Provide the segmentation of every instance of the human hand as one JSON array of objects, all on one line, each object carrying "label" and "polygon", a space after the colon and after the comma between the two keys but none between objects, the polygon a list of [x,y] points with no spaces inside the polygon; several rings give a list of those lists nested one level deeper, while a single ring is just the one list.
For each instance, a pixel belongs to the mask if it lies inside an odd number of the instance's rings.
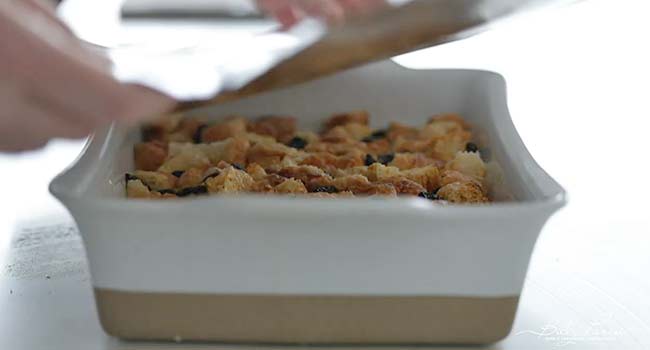
[{"label": "human hand", "polygon": [[86,136],[95,128],[116,120],[128,123],[134,123],[169,110],[175,105],[172,99],[147,88],[118,82],[110,74],[110,61],[78,39],[56,16],[53,8],[38,0],[22,0],[18,1],[0,1],[0,151],[19,151],[33,149],[43,146],[49,139],[57,137],[78,138]]},{"label": "human hand", "polygon": [[283,26],[288,27],[308,16],[323,18],[332,23],[339,23],[350,17],[367,13],[379,8],[386,4],[386,0],[257,0],[259,7],[266,13],[275,17]]}]

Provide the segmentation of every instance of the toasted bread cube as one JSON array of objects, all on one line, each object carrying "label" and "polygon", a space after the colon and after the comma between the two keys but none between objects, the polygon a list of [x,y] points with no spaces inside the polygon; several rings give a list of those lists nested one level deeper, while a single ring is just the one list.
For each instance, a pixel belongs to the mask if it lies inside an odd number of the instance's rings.
[{"label": "toasted bread cube", "polygon": [[410,169],[424,167],[431,165],[436,165],[436,166],[440,163],[445,164],[442,162],[436,161],[436,160],[427,156],[422,153],[396,153],[393,159],[388,165],[396,167],[401,170],[405,170]]},{"label": "toasted bread cube", "polygon": [[428,125],[429,124],[440,122],[451,122],[457,125],[462,129],[467,130],[471,129],[470,124],[465,121],[460,115],[453,113],[447,113],[445,114],[440,114],[432,116],[428,121]]},{"label": "toasted bread cube", "polygon": [[383,179],[378,184],[388,184],[392,185],[395,190],[397,194],[417,195],[426,191],[425,187],[414,181],[402,176],[397,176],[389,178]]},{"label": "toasted bread cube", "polygon": [[210,193],[236,193],[249,191],[255,182],[252,177],[244,171],[242,171],[231,166],[221,171],[221,172],[217,177],[208,178],[205,182]]},{"label": "toasted bread cube", "polygon": [[350,143],[354,141],[354,139],[343,126],[337,126],[324,133],[321,137],[321,141],[328,143]]},{"label": "toasted bread cube", "polygon": [[134,147],[134,160],[136,169],[151,171],[158,169],[165,161],[168,153],[167,146],[165,143],[157,141],[147,142],[137,143]]},{"label": "toasted bread cube", "polygon": [[480,186],[473,182],[454,182],[443,186],[438,190],[437,195],[442,199],[452,203],[483,203],[488,202],[488,198],[484,194]]},{"label": "toasted bread cube", "polygon": [[387,136],[388,140],[393,142],[401,137],[406,140],[413,139],[418,135],[418,129],[414,127],[397,122],[393,122],[389,124]]},{"label": "toasted bread cube", "polygon": [[265,169],[278,168],[284,157],[288,155],[294,155],[300,153],[295,149],[277,142],[265,142],[261,143],[256,143],[247,150],[247,163],[257,163]]},{"label": "toasted bread cube", "polygon": [[332,185],[336,187],[340,191],[344,191],[348,190],[355,193],[358,191],[364,190],[368,188],[370,184],[368,178],[362,175],[350,175],[336,178],[332,181]]},{"label": "toasted bread cube", "polygon": [[397,192],[394,186],[389,183],[371,183],[364,175],[349,175],[333,179],[332,184],[335,187],[340,191],[350,191],[357,195],[376,195],[395,196]]},{"label": "toasted bread cube", "polygon": [[408,139],[404,137],[400,136],[395,139],[393,145],[393,149],[397,152],[425,152],[429,151],[432,147],[432,140],[416,139]]},{"label": "toasted bread cube", "polygon": [[179,124],[175,132],[171,133],[168,138],[170,142],[193,142],[198,129],[206,124],[204,122],[195,118],[188,118],[182,120]]},{"label": "toasted bread cube", "polygon": [[249,164],[246,168],[246,172],[256,181],[262,180],[263,179],[268,175],[264,169],[263,167],[256,163],[251,163],[253,164]]},{"label": "toasted bread cube", "polygon": [[376,162],[367,167],[367,171],[364,175],[371,181],[377,181],[382,180],[400,175],[400,171],[398,168],[384,165],[380,163]]},{"label": "toasted bread cube", "polygon": [[418,137],[422,139],[431,139],[440,137],[444,136],[448,134],[455,133],[463,130],[462,126],[455,122],[451,121],[435,121],[424,126],[419,132]]},{"label": "toasted bread cube", "polygon": [[351,198],[355,197],[353,193],[350,191],[342,191],[340,192],[335,193],[319,192],[311,192],[307,194],[307,196],[322,199],[326,199],[347,198]]},{"label": "toasted bread cube", "polygon": [[128,180],[126,186],[126,192],[128,198],[150,198],[151,194],[149,188],[140,180]]},{"label": "toasted bread cube", "polygon": [[145,124],[142,129],[142,137],[144,142],[155,141],[169,142],[169,135],[176,130],[183,119],[184,115],[181,113],[171,114],[162,116]]},{"label": "toasted bread cube", "polygon": [[199,147],[192,147],[197,145],[187,144],[186,148],[181,146],[178,150],[174,150],[175,155],[172,156],[172,143],[170,146],[170,156],[157,170],[166,173],[172,173],[173,171],[182,170],[184,171],[194,167],[199,168],[207,168],[210,164],[210,160]]},{"label": "toasted bread cube", "polygon": [[235,164],[246,165],[246,156],[250,146],[250,142],[244,137],[234,137],[222,141],[209,143],[209,144],[196,145],[196,148],[206,155],[211,164],[218,164],[221,160],[232,164],[237,163]]},{"label": "toasted bread cube", "polygon": [[159,172],[149,171],[137,170],[132,174],[140,180],[150,188],[154,190],[158,190],[169,189],[174,188],[177,178],[171,174]]},{"label": "toasted bread cube", "polygon": [[390,142],[387,138],[382,138],[366,143],[366,147],[367,153],[371,154],[375,156],[381,154],[391,153],[392,147]]},{"label": "toasted bread cube", "polygon": [[397,189],[393,183],[371,183],[364,191],[360,191],[356,192],[352,191],[354,194],[383,196],[393,197],[397,195],[398,193]]},{"label": "toasted bread cube", "polygon": [[484,178],[486,174],[486,165],[480,157],[479,152],[458,152],[452,160],[447,163],[445,168],[449,170],[455,170],[459,172],[469,176],[481,182]]},{"label": "toasted bread cube", "polygon": [[292,179],[288,179],[283,182],[275,187],[274,190],[276,193],[289,194],[303,194],[308,192],[304,184],[300,180]]},{"label": "toasted bread cube", "polygon": [[328,142],[348,142],[351,140],[355,140],[359,141],[366,137],[372,133],[372,131],[368,125],[355,122],[351,122],[346,124],[334,127],[323,134],[322,140]]},{"label": "toasted bread cube", "polygon": [[181,175],[176,182],[176,187],[181,188],[192,187],[197,186],[203,182],[204,176],[205,171],[201,168],[191,168],[185,171]]},{"label": "toasted bread cube", "polygon": [[298,166],[291,166],[282,168],[278,173],[278,175],[288,178],[292,178],[297,179],[305,183],[307,183],[311,180],[315,178],[330,177],[323,170],[317,167],[309,165],[302,165]]},{"label": "toasted bread cube", "polygon": [[440,173],[438,168],[432,165],[424,167],[411,169],[402,171],[401,174],[407,178],[411,180],[416,182],[422,186],[428,191],[435,191],[440,185]]},{"label": "toasted bread cube", "polygon": [[248,131],[257,134],[270,136],[283,143],[287,143],[292,138],[296,132],[296,118],[289,116],[265,116],[253,122],[248,125]]},{"label": "toasted bread cube", "polygon": [[369,125],[369,112],[362,110],[359,111],[355,111],[334,115],[324,122],[324,128],[325,131],[329,130],[337,126],[352,123],[356,123],[364,125]]},{"label": "toasted bread cube", "polygon": [[460,131],[440,137],[434,140],[434,145],[428,154],[434,158],[441,159],[447,161],[451,160],[457,155],[455,154],[462,151],[465,149],[466,143],[471,139],[471,133],[464,131]]},{"label": "toasted bread cube", "polygon": [[246,126],[246,119],[239,117],[237,117],[232,119],[217,123],[217,124],[207,127],[203,131],[201,137],[201,141],[205,143],[209,143],[221,141],[238,136],[242,136],[245,135],[247,127]]}]

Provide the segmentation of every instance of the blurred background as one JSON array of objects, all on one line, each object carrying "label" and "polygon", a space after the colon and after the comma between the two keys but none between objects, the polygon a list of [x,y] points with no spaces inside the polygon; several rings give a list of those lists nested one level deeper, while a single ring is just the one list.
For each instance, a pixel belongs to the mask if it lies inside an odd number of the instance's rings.
[{"label": "blurred background", "polygon": [[[503,344],[531,348],[548,348],[557,344],[526,332],[549,324],[572,330],[595,323],[613,335],[617,350],[650,348],[650,278],[650,183],[649,133],[650,129],[650,22],[650,0],[587,0],[572,5],[511,19],[491,30],[468,39],[396,57],[397,63],[414,68],[476,68],[496,71],[504,75],[508,83],[511,114],[524,143],[541,166],[568,190],[569,205],[550,220],[538,241],[513,334]],[[214,38],[266,30],[274,26],[273,22],[258,17],[251,7],[236,0],[218,2],[206,0],[178,1],[129,0],[125,8],[125,19],[121,24],[115,21],[111,30],[94,34],[98,39],[139,41],[158,40],[183,40],[197,36]],[[0,167],[4,186],[1,204],[0,250],[8,248],[12,231],[35,222],[50,224],[70,221],[67,212],[46,192],[49,181],[75,159],[83,147],[84,141],[54,140],[41,150],[18,154],[0,154]],[[611,348],[612,339],[573,344],[571,348]],[[242,19],[224,18],[224,11],[217,4],[237,7]],[[72,16],[84,6],[71,10],[63,7],[63,15]],[[192,20],[175,18],[179,14],[194,16]],[[99,326],[88,323],[91,334]],[[88,2],[87,6],[99,7],[102,3]]]}]

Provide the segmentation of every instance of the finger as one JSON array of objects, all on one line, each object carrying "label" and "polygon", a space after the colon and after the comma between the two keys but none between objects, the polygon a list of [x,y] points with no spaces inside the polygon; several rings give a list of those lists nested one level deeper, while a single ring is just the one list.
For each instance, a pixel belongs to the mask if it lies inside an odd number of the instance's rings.
[{"label": "finger", "polygon": [[292,26],[301,20],[305,16],[304,13],[297,8],[293,6],[285,6],[275,11],[272,15],[280,24],[282,24],[283,28],[287,28]]},{"label": "finger", "polygon": [[74,139],[86,137],[93,129],[68,121],[65,116],[53,114],[51,111],[41,109],[37,106],[23,106],[21,112],[17,117],[23,119],[22,123],[25,129],[25,134],[30,134],[40,140],[44,139],[48,140],[52,138],[65,138]]},{"label": "finger", "polygon": [[90,130],[66,121],[65,118],[52,115],[51,112],[34,103],[20,94],[12,90],[2,89],[2,102],[3,108],[0,115],[0,150],[11,151],[20,151],[38,148],[46,144],[48,140],[54,137],[71,138],[77,138],[84,137],[88,134]]},{"label": "finger", "polygon": [[337,0],[341,6],[346,10],[346,14],[358,15],[372,12],[373,11],[386,5],[386,2],[383,0]]},{"label": "finger", "polygon": [[258,5],[263,12],[273,17],[285,27],[289,27],[298,22],[302,17],[300,12],[295,5],[293,1],[287,0],[258,0]]},{"label": "finger", "polygon": [[132,124],[157,117],[164,113],[171,111],[177,103],[174,99],[154,90],[143,86],[132,84],[124,84],[118,83],[119,87],[113,89],[115,100],[121,102],[113,119]]},{"label": "finger", "polygon": [[23,0],[23,4],[32,10],[32,12],[36,15],[42,16],[45,19],[52,25],[56,26],[60,29],[72,34],[71,29],[57,16],[54,4],[47,2],[39,0]]},{"label": "finger", "polygon": [[75,114],[76,112],[61,105],[53,104],[47,96],[40,96],[31,90],[29,91],[23,91],[19,99],[39,116],[46,115],[56,123],[62,126],[61,129],[55,127],[52,131],[52,137],[75,138],[86,137],[92,130],[107,123],[99,123],[82,115]]},{"label": "finger", "polygon": [[305,0],[300,2],[303,10],[310,16],[322,18],[328,21],[328,23],[333,24],[339,23],[343,21],[345,17],[345,12],[343,8],[337,1],[333,0]]},{"label": "finger", "polygon": [[[52,38],[49,27],[42,23],[36,24],[21,20],[19,16],[0,16],[0,39],[12,40],[6,44],[13,50],[3,50],[0,54],[8,64],[0,66],[0,79],[4,75],[9,80],[21,85],[23,89],[31,91],[48,105],[56,106],[61,111],[81,122],[85,120],[91,125],[97,125],[112,120],[135,120],[139,118],[145,118],[171,108],[175,103],[172,99],[154,91],[121,84],[111,77],[106,67],[97,64],[102,62],[97,55],[85,49],[75,37],[54,29],[55,34]],[[11,13],[29,15],[23,7]]]},{"label": "finger", "polygon": [[343,7],[346,12],[346,14],[349,13],[357,14],[358,13],[362,13],[367,9],[366,2],[365,0],[338,0],[338,3]]}]

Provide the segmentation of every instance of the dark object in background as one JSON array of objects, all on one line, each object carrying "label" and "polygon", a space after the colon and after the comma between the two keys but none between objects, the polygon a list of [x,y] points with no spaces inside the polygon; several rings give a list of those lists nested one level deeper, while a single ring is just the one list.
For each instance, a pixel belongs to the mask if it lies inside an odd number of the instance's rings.
[{"label": "dark object in background", "polygon": [[367,166],[369,166],[376,162],[372,155],[368,154],[367,154],[365,158],[364,163]]},{"label": "dark object in background", "polygon": [[384,129],[374,131],[371,135],[363,138],[362,141],[367,143],[384,138],[387,136],[387,131]]},{"label": "dark object in background", "polygon": [[231,19],[254,18],[263,18],[251,1],[238,0],[131,0],[126,0],[122,9],[122,16],[126,18],[177,18],[181,19],[194,18],[210,18]]},{"label": "dark object in background", "polygon": [[190,195],[194,195],[205,194],[209,191],[205,185],[198,185],[200,186],[190,187],[184,188],[177,192],[177,196],[182,197],[184,197]]},{"label": "dark object in background", "polygon": [[294,137],[289,141],[287,145],[290,147],[298,149],[304,149],[307,144],[307,142],[305,139],[298,137]]},{"label": "dark object in background", "polygon": [[393,161],[394,157],[394,154],[390,153],[391,154],[386,154],[380,155],[377,157],[377,161],[384,165],[386,165],[392,161]]},{"label": "dark object in background", "polygon": [[197,144],[202,142],[202,136],[204,129],[208,126],[206,125],[200,125],[196,130],[193,136],[193,142]]},{"label": "dark object in background", "polygon": [[319,193],[317,192],[332,193],[337,193],[339,192],[337,188],[334,186],[318,186],[313,192]]},{"label": "dark object in background", "polygon": [[466,151],[469,152],[478,152],[479,148],[478,147],[475,143],[471,142],[468,142],[466,146]]}]

